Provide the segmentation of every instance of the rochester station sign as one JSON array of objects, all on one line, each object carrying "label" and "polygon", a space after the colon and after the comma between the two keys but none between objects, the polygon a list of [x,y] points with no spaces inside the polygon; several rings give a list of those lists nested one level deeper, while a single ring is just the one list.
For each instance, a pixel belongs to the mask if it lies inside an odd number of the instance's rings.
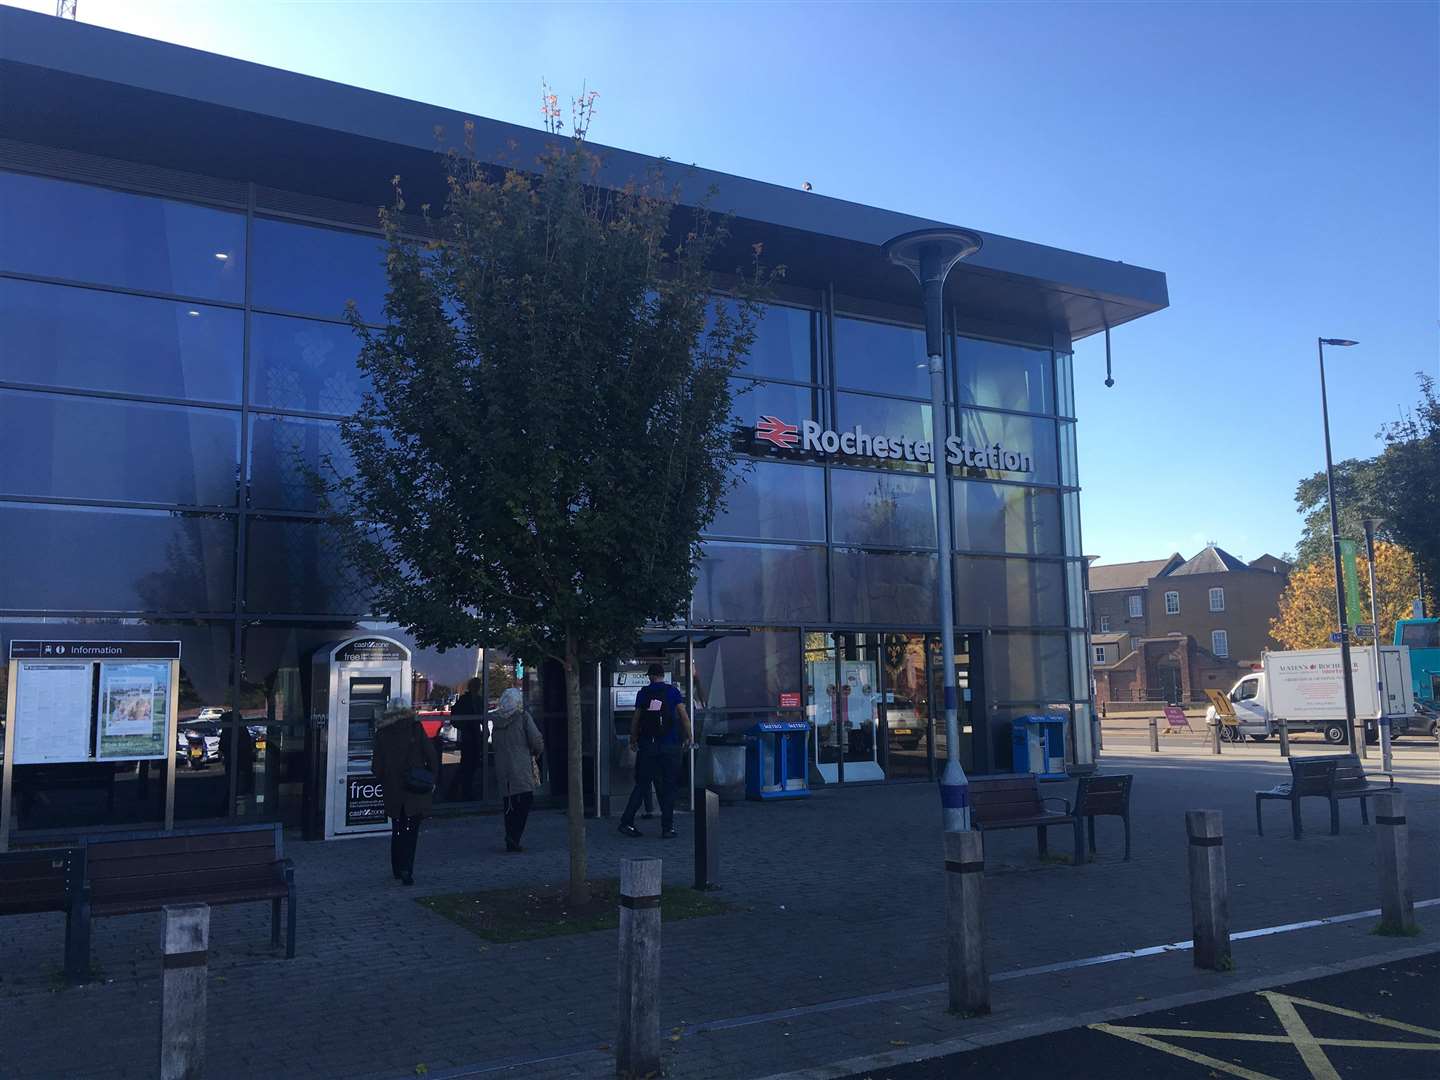
[{"label": "rochester station sign", "polygon": [[[796,426],[772,415],[764,415],[759,418],[754,428],[754,439],[784,450],[792,450],[824,455],[832,455],[929,463],[935,460],[931,441],[866,432],[858,425],[844,432],[822,427],[818,422],[807,420]],[[952,435],[945,441],[945,462],[951,466],[964,466],[1023,473],[1033,472],[1033,460],[1031,454],[1008,450],[999,442],[986,446],[973,446]]]}]

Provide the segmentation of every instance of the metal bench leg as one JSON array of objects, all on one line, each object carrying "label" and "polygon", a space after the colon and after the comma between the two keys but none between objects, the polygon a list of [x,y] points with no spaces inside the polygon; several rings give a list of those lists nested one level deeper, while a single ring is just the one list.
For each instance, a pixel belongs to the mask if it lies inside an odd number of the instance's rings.
[{"label": "metal bench leg", "polygon": [[88,982],[90,950],[90,920],[88,904],[81,902],[73,905],[66,915],[65,950],[65,974],[67,982],[74,984]]},{"label": "metal bench leg", "polygon": [[1131,824],[1128,812],[1122,816],[1124,828],[1125,838],[1125,848],[1124,861],[1129,861],[1131,856]]},{"label": "metal bench leg", "polygon": [[294,885],[292,881],[287,900],[287,913],[286,924],[287,934],[286,959],[294,958],[296,945],[296,902]]},{"label": "metal bench leg", "polygon": [[1092,815],[1087,818],[1089,849],[1091,853],[1096,853],[1095,826],[1095,817]]},{"label": "metal bench leg", "polygon": [[1047,834],[1048,830],[1048,826],[1037,826],[1038,842],[1039,857],[1044,858],[1048,853],[1048,839]]},{"label": "metal bench leg", "polygon": [[278,947],[280,943],[281,927],[280,928],[281,910],[281,901],[278,897],[272,899],[272,923],[271,946]]},{"label": "metal bench leg", "polygon": [[1262,798],[1257,794],[1255,798],[1255,812],[1257,832],[1257,836],[1263,836],[1263,827],[1261,811],[1262,802]]},{"label": "metal bench leg", "polygon": [[1367,799],[1364,795],[1359,798],[1362,822],[1362,825],[1368,825],[1369,821],[1367,803]]},{"label": "metal bench leg", "polygon": [[1302,832],[1301,805],[1299,797],[1292,797],[1290,800],[1291,808],[1293,839],[1297,840],[1301,840]]},{"label": "metal bench leg", "polygon": [[[1086,850],[1080,820],[1077,816],[1074,825],[1074,865],[1078,866],[1086,862]],[[1093,817],[1091,823],[1093,829]]]},{"label": "metal bench leg", "polygon": [[1338,835],[1339,831],[1339,801],[1333,798],[1330,801],[1331,831],[1331,835]]}]

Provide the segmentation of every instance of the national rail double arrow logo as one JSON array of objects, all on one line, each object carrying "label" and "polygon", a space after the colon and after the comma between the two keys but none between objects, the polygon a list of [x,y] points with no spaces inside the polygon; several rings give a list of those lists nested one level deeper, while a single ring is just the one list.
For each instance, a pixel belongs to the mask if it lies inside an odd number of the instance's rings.
[{"label": "national rail double arrow logo", "polygon": [[759,418],[755,428],[755,439],[765,440],[782,449],[794,448],[800,441],[799,428],[772,415],[764,415]]}]

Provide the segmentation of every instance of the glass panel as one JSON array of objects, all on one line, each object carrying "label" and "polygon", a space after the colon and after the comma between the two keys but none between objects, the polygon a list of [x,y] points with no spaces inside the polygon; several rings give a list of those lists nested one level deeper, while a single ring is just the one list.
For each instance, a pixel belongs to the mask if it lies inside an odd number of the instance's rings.
[{"label": "glass panel", "polygon": [[1056,352],[1057,411],[1064,416],[1075,416],[1073,373],[1073,358],[1070,353]]},{"label": "glass panel", "polygon": [[1082,627],[1088,624],[1085,615],[1085,594],[1083,584],[1082,564],[1077,561],[1071,561],[1066,563],[1066,577],[1068,625],[1074,627]]},{"label": "glass panel", "polygon": [[844,388],[930,398],[930,381],[924,330],[843,317],[834,319],[836,386]]},{"label": "glass panel", "polygon": [[1063,495],[1063,513],[1065,524],[1065,554],[1074,557],[1082,557],[1080,519],[1079,493],[1069,492]]},{"label": "glass panel", "polygon": [[161,511],[105,509],[0,503],[0,551],[7,553],[0,565],[0,602],[8,609],[54,610],[220,612],[233,608],[235,527],[233,518]]},{"label": "glass panel", "polygon": [[0,269],[157,292],[241,302],[244,294],[244,215],[185,203],[45,178],[0,172]]},{"label": "glass panel", "polygon": [[[970,478],[985,478],[1051,484],[1059,483],[1055,421],[962,408],[959,412],[958,434],[963,444],[977,452],[969,465],[952,466],[952,473]],[[1007,452],[1023,459],[1017,462],[1012,456],[1008,467],[1004,456]]]},{"label": "glass panel", "polygon": [[993,701],[1047,701],[1066,700],[1070,699],[1067,640],[1064,634],[1036,634],[996,632],[988,638],[991,680],[987,681],[988,695]]},{"label": "glass panel", "polygon": [[385,246],[382,237],[261,218],[254,219],[252,237],[252,303],[256,306],[297,313],[343,318],[349,301],[354,300],[362,317],[371,322],[383,321],[388,282],[385,270]]},{"label": "glass panel", "polygon": [[1072,700],[1086,700],[1092,696],[1090,668],[1087,658],[1087,635],[1083,633],[1072,633],[1070,637],[1071,687],[1068,697]]},{"label": "glass panel", "polygon": [[1073,719],[1071,730],[1071,756],[1075,764],[1090,765],[1095,763],[1095,726],[1092,708],[1087,704],[1075,704],[1072,709]]},{"label": "glass panel", "polygon": [[825,551],[821,548],[711,541],[704,544],[694,596],[694,619],[698,622],[786,622],[819,621],[825,619],[826,570]]},{"label": "glass panel", "polygon": [[315,522],[251,519],[249,523],[246,605],[252,612],[335,614],[363,613],[368,606],[364,587],[345,562],[339,540],[330,526]]},{"label": "glass panel", "polygon": [[369,379],[358,368],[360,340],[350,326],[277,316],[252,314],[250,344],[251,400],[255,405],[348,416],[359,410],[364,393],[370,389]]},{"label": "glass panel", "polygon": [[739,483],[727,493],[727,504],[707,531],[711,534],[782,540],[825,540],[824,470],[812,467],[756,461],[741,463],[734,472]]},{"label": "glass panel", "polygon": [[1072,422],[1061,422],[1059,426],[1061,466],[1061,482],[1067,486],[1078,486],[1078,453],[1076,441],[1076,425]]},{"label": "glass panel", "polygon": [[799,456],[799,449],[783,449],[755,437],[753,429],[761,416],[773,416],[798,428],[804,420],[817,418],[819,411],[820,390],[777,383],[767,383],[735,377],[731,381],[732,397],[732,417],[743,429],[739,434],[737,450],[749,454],[777,456]]},{"label": "glass panel", "polygon": [[836,716],[837,674],[835,636],[827,632],[810,632],[805,635],[803,652],[806,712],[813,728],[811,736],[811,760],[826,782],[837,782],[839,778],[839,762],[843,737]]},{"label": "glass panel", "polygon": [[240,311],[70,287],[0,279],[0,379],[50,386],[231,403],[240,402],[243,343],[243,315]]},{"label": "glass panel", "polygon": [[896,624],[901,623],[932,625],[938,621],[937,560],[934,554],[885,552],[838,548],[833,550],[835,622]]},{"label": "glass panel", "polygon": [[926,477],[913,477],[884,472],[840,470],[830,470],[833,541],[899,547],[936,547],[933,481]]},{"label": "glass panel", "polygon": [[[818,315],[810,310],[770,304],[760,305],[761,317],[756,326],[756,336],[749,352],[739,370],[753,375],[797,382],[818,382],[816,351],[813,345],[813,325]],[[728,305],[734,311],[734,301],[717,299],[717,304]]]},{"label": "glass panel", "polygon": [[973,405],[1033,412],[1053,413],[1055,402],[1052,356],[1050,350],[960,337],[957,342],[957,371],[959,404]]},{"label": "glass panel", "polygon": [[932,713],[927,663],[926,634],[885,634],[881,642],[882,670],[884,688],[879,708],[881,731],[882,766],[888,777],[931,778],[931,747],[937,727],[943,727],[944,717]]},{"label": "glass panel", "polygon": [[955,559],[955,587],[957,619],[960,623],[979,626],[1059,626],[1065,623],[1064,589],[1062,564],[1014,559],[983,559],[962,557]]},{"label": "glass panel", "polygon": [[315,511],[321,508],[314,481],[318,478],[348,477],[353,471],[352,460],[340,434],[339,424],[327,421],[260,414],[252,417],[249,480],[250,504],[252,508]]},{"label": "glass panel", "polygon": [[237,413],[17,391],[0,391],[0,491],[9,494],[126,501],[235,506],[239,419]]},{"label": "glass panel", "polygon": [[[891,439],[909,439],[933,443],[933,432],[931,407],[925,403],[858,394],[838,393],[836,427],[842,434],[857,425],[862,428],[864,434],[885,436]],[[892,459],[881,462],[884,466],[919,471],[930,471],[931,466],[927,464]]]},{"label": "glass panel", "polygon": [[793,629],[779,630],[754,628],[747,637],[721,638],[695,651],[695,702],[699,719],[697,730],[700,734],[742,733],[757,721],[756,711],[766,716],[778,709],[780,693],[800,693],[802,683],[798,632]]},{"label": "glass panel", "polygon": [[1031,554],[1062,554],[1060,499],[1055,493],[1037,489],[972,481],[953,481],[954,546],[956,550],[997,551]]}]

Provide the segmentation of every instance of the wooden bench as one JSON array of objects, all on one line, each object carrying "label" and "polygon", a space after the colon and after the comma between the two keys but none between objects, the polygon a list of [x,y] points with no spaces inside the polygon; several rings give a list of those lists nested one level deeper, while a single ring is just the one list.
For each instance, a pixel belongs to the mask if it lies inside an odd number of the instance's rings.
[{"label": "wooden bench", "polygon": [[1255,805],[1257,834],[1263,836],[1261,805],[1264,800],[1287,800],[1291,807],[1293,839],[1300,840],[1302,832],[1300,800],[1305,797],[1324,797],[1331,805],[1331,835],[1338,833],[1338,806],[1334,790],[1337,758],[1330,756],[1293,757],[1289,759],[1291,781],[1268,790],[1255,792]]},{"label": "wooden bench", "polygon": [[279,823],[219,828],[199,828],[93,837],[86,841],[86,877],[89,895],[88,916],[99,917],[157,911],[168,904],[205,903],[212,906],[271,901],[272,947],[280,944],[280,901],[286,901],[286,958],[294,957],[296,936],[293,862],[283,857],[283,834]]},{"label": "wooden bench", "polygon": [[[968,788],[973,827],[982,833],[1004,829],[1035,827],[1037,831],[1038,850],[1042,859],[1047,853],[1047,831],[1050,826],[1070,825],[1074,833],[1074,866],[1084,862],[1084,847],[1079,817],[1072,814],[1069,801],[1060,797],[1040,797],[1038,779],[1033,774],[1009,777],[977,778],[969,780]],[[1064,805],[1064,811],[1049,810],[1044,804],[1055,801]]]},{"label": "wooden bench", "polygon": [[63,911],[66,917],[65,948],[65,978],[72,983],[84,982],[88,975],[88,921],[85,911],[85,882],[86,853],[83,848],[69,847],[15,852],[0,854],[0,916]]},{"label": "wooden bench", "polygon": [[1129,861],[1131,853],[1131,830],[1129,804],[1133,775],[1113,775],[1101,776],[1093,775],[1080,777],[1077,788],[1074,814],[1077,819],[1083,819],[1087,824],[1089,852],[1093,854],[1096,850],[1095,833],[1095,816],[1117,816],[1122,819],[1125,837],[1125,849],[1124,860]]}]

